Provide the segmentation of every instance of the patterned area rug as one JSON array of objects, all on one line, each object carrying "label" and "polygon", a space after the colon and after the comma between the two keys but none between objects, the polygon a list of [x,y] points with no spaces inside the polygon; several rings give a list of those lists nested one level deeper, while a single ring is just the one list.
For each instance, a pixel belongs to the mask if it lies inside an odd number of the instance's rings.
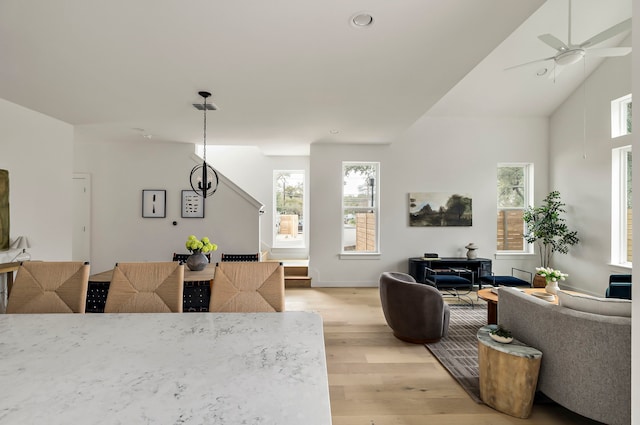
[{"label": "patterned area rug", "polygon": [[478,304],[473,308],[467,305],[450,305],[450,323],[447,336],[442,338],[439,342],[425,345],[426,347],[458,382],[474,401],[481,403],[479,388],[478,357],[477,340],[476,336],[478,329],[487,324],[487,312],[486,305]]}]

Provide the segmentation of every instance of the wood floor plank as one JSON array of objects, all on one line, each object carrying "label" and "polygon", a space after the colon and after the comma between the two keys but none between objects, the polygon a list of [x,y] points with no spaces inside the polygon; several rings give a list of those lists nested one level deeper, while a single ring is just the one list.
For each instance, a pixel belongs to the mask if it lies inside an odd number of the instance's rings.
[{"label": "wood floor plank", "polygon": [[515,418],[496,411],[483,404],[475,403],[423,345],[406,343],[395,338],[386,324],[379,300],[378,288],[287,288],[285,292],[286,298],[286,311],[316,311],[323,317],[325,345],[333,425],[516,425],[598,424],[551,403],[534,405],[531,417],[526,420]]}]

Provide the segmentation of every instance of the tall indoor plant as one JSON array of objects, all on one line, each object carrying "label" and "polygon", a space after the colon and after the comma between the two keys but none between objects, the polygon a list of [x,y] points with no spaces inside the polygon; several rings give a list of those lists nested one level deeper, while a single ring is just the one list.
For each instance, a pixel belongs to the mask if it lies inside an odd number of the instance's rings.
[{"label": "tall indoor plant", "polygon": [[568,252],[569,247],[578,243],[577,231],[569,231],[562,214],[566,212],[564,208],[565,204],[560,199],[560,193],[557,191],[551,191],[544,200],[542,205],[537,207],[527,207],[524,212],[523,217],[526,224],[526,230],[524,236],[525,240],[529,243],[536,243],[540,257],[540,265],[546,268],[550,266],[551,259],[554,252],[558,252],[564,254]]}]

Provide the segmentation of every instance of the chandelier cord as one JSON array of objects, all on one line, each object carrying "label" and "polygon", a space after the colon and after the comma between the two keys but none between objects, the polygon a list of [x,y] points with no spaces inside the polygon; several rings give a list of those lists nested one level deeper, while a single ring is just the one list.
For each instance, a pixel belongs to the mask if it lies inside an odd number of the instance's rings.
[{"label": "chandelier cord", "polygon": [[203,143],[204,149],[203,158],[206,165],[207,148],[206,143],[207,122],[207,101],[206,103],[207,97],[203,95],[203,102],[204,126]]}]

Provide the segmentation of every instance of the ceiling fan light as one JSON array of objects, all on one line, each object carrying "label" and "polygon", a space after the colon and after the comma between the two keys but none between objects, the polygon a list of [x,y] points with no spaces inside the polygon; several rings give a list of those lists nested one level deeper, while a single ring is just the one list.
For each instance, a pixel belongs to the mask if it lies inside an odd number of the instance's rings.
[{"label": "ceiling fan light", "polygon": [[559,65],[564,66],[573,64],[578,62],[584,58],[585,52],[583,49],[574,49],[558,54],[555,58],[555,62]]}]

